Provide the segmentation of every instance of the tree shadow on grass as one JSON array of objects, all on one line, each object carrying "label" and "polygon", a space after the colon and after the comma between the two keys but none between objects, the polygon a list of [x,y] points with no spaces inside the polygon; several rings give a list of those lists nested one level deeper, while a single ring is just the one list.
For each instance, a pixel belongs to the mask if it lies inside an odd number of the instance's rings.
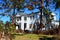
[{"label": "tree shadow on grass", "polygon": [[60,40],[60,39],[59,39],[56,37],[48,37],[44,36],[41,38],[38,39],[41,40]]},{"label": "tree shadow on grass", "polygon": [[26,34],[11,34],[10,37],[11,40],[14,39],[15,39],[16,36],[22,36]]}]

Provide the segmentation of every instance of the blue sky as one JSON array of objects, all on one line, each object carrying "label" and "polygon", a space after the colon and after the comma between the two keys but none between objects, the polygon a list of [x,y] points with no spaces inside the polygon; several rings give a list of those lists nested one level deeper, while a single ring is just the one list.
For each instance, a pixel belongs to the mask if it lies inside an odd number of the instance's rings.
[{"label": "blue sky", "polygon": [[[53,10],[55,10],[53,6],[54,6],[54,4],[50,4],[49,9],[50,7],[50,11],[55,12],[55,13],[56,15],[56,20],[59,20],[59,9],[58,9],[55,11]],[[36,9],[32,10],[31,11],[26,8],[25,9],[24,13],[29,14],[33,12],[38,12],[39,10],[35,8]],[[1,18],[0,19],[1,20],[5,23],[6,21],[10,21],[10,17],[6,16],[5,16]],[[0,10],[0,13],[3,13],[4,11],[5,10]],[[4,3],[2,1],[4,0],[0,0],[0,4],[1,2]],[[12,13],[12,12],[13,11],[9,12]],[[45,5],[45,4],[44,3],[44,5]]]}]

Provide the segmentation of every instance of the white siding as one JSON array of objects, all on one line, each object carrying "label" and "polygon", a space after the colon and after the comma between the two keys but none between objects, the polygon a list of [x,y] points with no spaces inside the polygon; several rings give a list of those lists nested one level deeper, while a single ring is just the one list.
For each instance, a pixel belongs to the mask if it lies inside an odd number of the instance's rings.
[{"label": "white siding", "polygon": [[21,20],[17,21],[17,18],[16,21],[18,24],[21,23],[21,29],[24,30],[24,24],[25,22],[27,24],[26,27],[25,31],[26,30],[30,30],[29,27],[30,29],[30,25],[32,20],[31,21],[30,17],[27,17],[27,20],[24,20],[24,16],[21,16]]}]

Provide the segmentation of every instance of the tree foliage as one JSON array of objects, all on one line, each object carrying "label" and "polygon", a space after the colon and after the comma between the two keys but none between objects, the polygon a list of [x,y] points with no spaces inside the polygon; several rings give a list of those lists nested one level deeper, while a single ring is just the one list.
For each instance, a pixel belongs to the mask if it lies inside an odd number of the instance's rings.
[{"label": "tree foliage", "polygon": [[4,26],[3,21],[0,21],[0,31],[3,31],[4,30]]},{"label": "tree foliage", "polygon": [[56,3],[55,7],[56,9],[60,7],[60,0],[54,0],[52,1]]},{"label": "tree foliage", "polygon": [[6,33],[10,32],[11,28],[10,30],[11,24],[11,23],[7,21],[5,25],[5,33]]}]

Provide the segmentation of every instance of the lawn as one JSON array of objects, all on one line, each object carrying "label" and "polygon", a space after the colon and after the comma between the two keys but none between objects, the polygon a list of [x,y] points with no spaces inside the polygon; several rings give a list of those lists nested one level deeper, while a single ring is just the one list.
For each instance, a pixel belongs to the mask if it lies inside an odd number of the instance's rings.
[{"label": "lawn", "polygon": [[13,39],[11,40],[41,40],[39,39],[44,37],[47,38],[52,38],[54,36],[52,35],[46,35],[38,34],[40,35],[34,34],[11,34],[15,36],[13,37],[12,35]]}]

